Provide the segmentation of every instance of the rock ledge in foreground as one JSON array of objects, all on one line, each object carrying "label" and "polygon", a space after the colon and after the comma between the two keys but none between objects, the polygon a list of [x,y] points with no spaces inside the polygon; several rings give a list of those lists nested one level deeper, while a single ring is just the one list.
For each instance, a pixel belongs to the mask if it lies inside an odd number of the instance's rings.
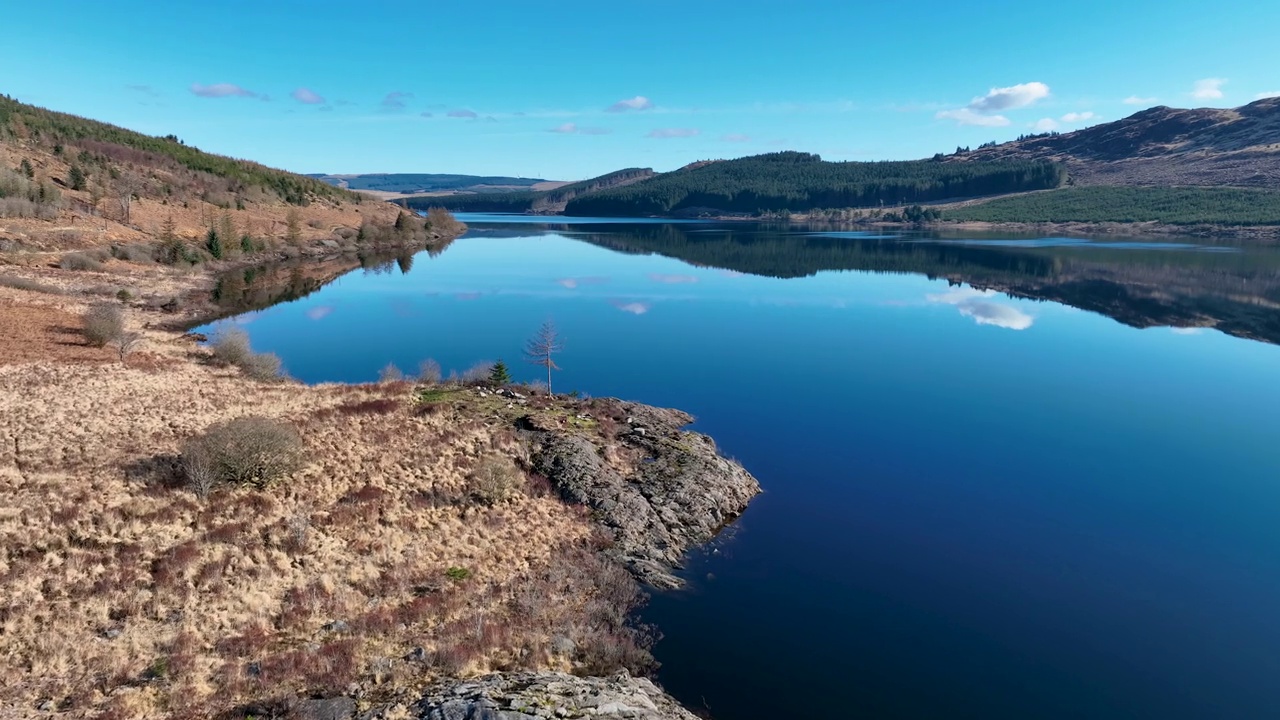
[{"label": "rock ledge in foreground", "polygon": [[631,677],[625,673],[607,678],[595,677],[584,678],[560,673],[514,673],[510,674],[494,674],[466,681],[456,681],[433,688],[413,707],[411,716],[420,720],[538,720],[546,718],[607,718],[617,720],[698,720],[694,716],[647,679]]}]

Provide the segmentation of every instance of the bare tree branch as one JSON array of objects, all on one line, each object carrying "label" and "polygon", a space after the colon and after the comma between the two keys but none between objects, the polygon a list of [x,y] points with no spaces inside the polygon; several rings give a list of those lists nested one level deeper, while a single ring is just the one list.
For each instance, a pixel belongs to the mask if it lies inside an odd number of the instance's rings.
[{"label": "bare tree branch", "polygon": [[524,351],[527,362],[546,368],[547,374],[548,395],[552,395],[552,371],[560,369],[554,360],[554,355],[562,351],[563,346],[554,323],[549,320],[544,323],[536,334],[527,341]]}]

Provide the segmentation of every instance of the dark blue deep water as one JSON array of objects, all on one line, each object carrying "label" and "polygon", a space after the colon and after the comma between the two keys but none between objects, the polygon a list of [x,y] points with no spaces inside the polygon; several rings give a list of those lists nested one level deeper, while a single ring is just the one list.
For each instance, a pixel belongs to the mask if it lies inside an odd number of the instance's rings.
[{"label": "dark blue deep water", "polygon": [[1051,238],[880,236],[802,228],[582,221],[553,227],[522,219],[476,216],[470,234],[440,254],[354,272],[299,300],[231,318],[250,333],[255,349],[280,353],[290,373],[306,382],[372,380],[389,361],[410,372],[429,356],[449,370],[503,357],[521,379],[536,379],[537,369],[520,364],[522,342],[546,319],[554,318],[566,342],[556,387],[682,408],[762,482],[765,492],[727,533],[688,563],[689,590],[656,595],[643,616],[661,630],[659,681],[684,702],[723,720],[832,716],[885,718],[1280,718],[1280,423],[1280,259],[1277,253],[1189,241],[1095,243]]}]

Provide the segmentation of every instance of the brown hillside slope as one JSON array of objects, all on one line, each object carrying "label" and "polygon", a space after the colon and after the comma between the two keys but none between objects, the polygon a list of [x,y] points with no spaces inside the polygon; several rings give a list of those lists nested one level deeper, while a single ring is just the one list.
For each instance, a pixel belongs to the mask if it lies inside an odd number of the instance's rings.
[{"label": "brown hillside slope", "polygon": [[1269,98],[1234,109],[1179,109],[1161,106],[1145,110],[1124,119],[1069,133],[1028,138],[947,157],[948,161],[968,162],[1013,159],[1046,159],[1064,162],[1074,183],[1082,185],[1218,185],[1268,187],[1280,187],[1280,98]]}]

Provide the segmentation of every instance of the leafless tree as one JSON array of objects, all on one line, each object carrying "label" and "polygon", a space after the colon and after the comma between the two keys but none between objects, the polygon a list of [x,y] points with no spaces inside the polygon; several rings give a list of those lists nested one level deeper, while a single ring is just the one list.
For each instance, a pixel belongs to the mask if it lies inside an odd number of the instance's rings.
[{"label": "leafless tree", "polygon": [[547,372],[547,385],[548,395],[552,395],[552,371],[560,369],[554,360],[554,355],[564,349],[560,340],[557,329],[552,321],[548,320],[544,323],[536,334],[527,341],[524,352],[528,362],[535,365],[545,367]]},{"label": "leafless tree", "polygon": [[121,209],[122,223],[129,226],[131,220],[131,207],[134,196],[138,193],[142,186],[141,182],[134,178],[122,177],[116,184],[116,189],[118,193],[118,201]]}]

